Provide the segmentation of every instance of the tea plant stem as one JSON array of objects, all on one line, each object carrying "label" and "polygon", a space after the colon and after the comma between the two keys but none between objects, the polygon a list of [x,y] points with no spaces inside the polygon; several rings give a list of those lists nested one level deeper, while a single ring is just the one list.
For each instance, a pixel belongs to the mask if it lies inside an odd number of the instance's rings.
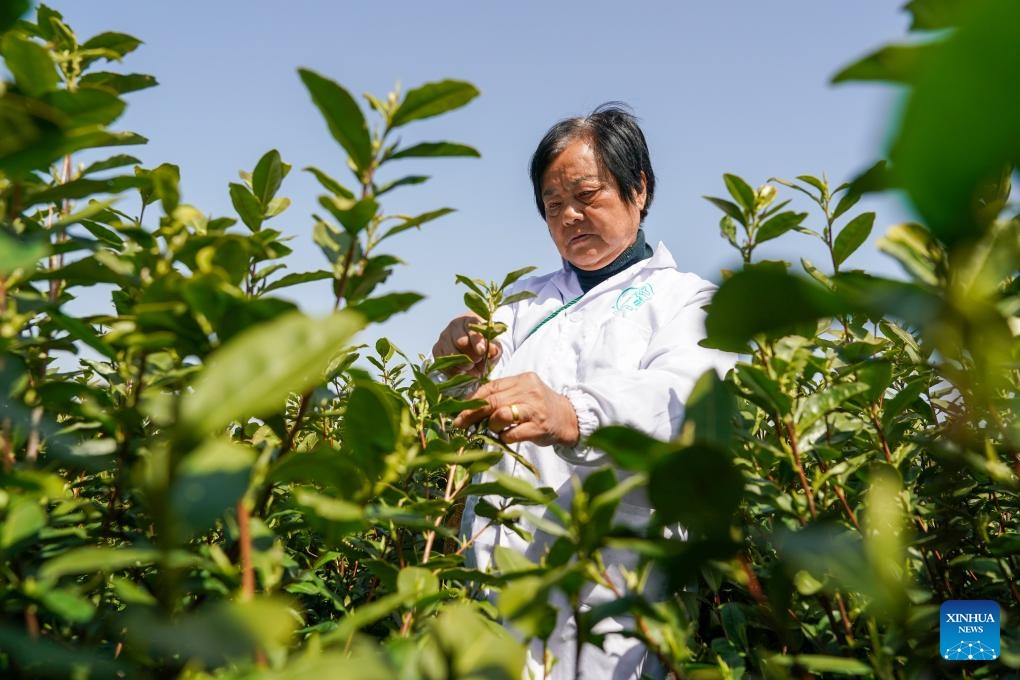
[{"label": "tea plant stem", "polygon": [[301,427],[309,405],[311,397],[311,392],[307,392],[302,394],[297,413],[292,427],[288,430],[286,439],[278,457],[281,458],[293,449],[297,434]]},{"label": "tea plant stem", "polygon": [[[839,483],[835,480],[830,479],[829,483],[833,489],[847,517],[853,526],[860,532],[861,528],[855,515],[847,500],[845,493]],[[816,454],[815,459],[819,466],[819,468],[823,474],[827,473],[828,469],[821,456]],[[828,433],[828,423],[826,423],[827,431]]]},{"label": "tea plant stem", "polygon": [[933,588],[940,592],[943,600],[950,599],[943,588],[941,582],[932,566],[931,566],[928,552],[922,548],[919,551],[921,555],[922,562],[928,575],[930,581]]},{"label": "tea plant stem", "polygon": [[9,418],[4,418],[2,422],[2,427],[0,427],[0,446],[2,446],[2,459],[4,472],[10,472],[15,463],[13,447],[13,443],[11,435],[11,422]]},{"label": "tea plant stem", "polygon": [[[940,552],[936,548],[932,552],[939,570],[939,574],[935,574],[929,567],[929,572],[932,579],[932,583],[933,587],[939,587],[944,595],[949,595],[943,599],[954,599],[955,597],[950,581],[944,567],[945,561]],[[924,522],[919,517],[915,517],[915,522],[924,535],[928,533],[928,529]],[[922,557],[926,554],[922,549]],[[927,559],[925,560],[926,567],[928,565]]]},{"label": "tea plant stem", "polygon": [[581,680],[581,663],[582,649],[583,645],[586,641],[586,636],[583,632],[579,624],[581,612],[577,596],[575,595],[571,597],[571,614],[575,623],[576,632],[574,654],[574,676],[575,680]]},{"label": "tea plant stem", "polygon": [[[453,496],[455,480],[455,464],[450,464],[447,469],[447,482],[443,498],[448,505]],[[436,535],[434,530],[428,532],[422,560],[423,565],[428,564]],[[434,525],[437,529],[443,521],[443,515],[439,515],[434,521]],[[461,446],[458,450],[457,455],[460,456],[463,452],[465,447]]]},{"label": "tea plant stem", "polygon": [[399,632],[400,636],[405,638],[409,635],[413,622],[413,612],[407,610],[402,617],[402,624]]},{"label": "tea plant stem", "polygon": [[783,420],[794,463],[796,469],[807,500],[809,511],[813,519],[817,519],[817,514],[812,492],[799,453],[796,436],[791,421]]},{"label": "tea plant stem", "polygon": [[854,637],[852,624],[849,618],[845,603],[840,592],[836,591],[834,596],[841,615],[841,619],[843,624],[846,641],[851,645],[854,643]]},{"label": "tea plant stem", "polygon": [[[66,184],[71,180],[72,162],[71,155],[64,155],[59,184]],[[53,278],[49,284],[49,299],[51,303],[56,303],[59,299],[63,283],[59,278]],[[64,262],[63,254],[52,254],[49,259],[49,266],[52,271],[61,268]],[[64,215],[69,214],[71,205],[68,200],[64,200],[59,214]],[[54,245],[66,241],[66,235],[62,232],[54,236]],[[54,213],[53,207],[51,203],[47,220],[49,228],[52,228]]]},{"label": "tea plant stem", "polygon": [[861,528],[854,512],[847,500],[845,493],[839,484],[833,481],[831,484],[843,508],[846,515],[857,531],[860,532]]},{"label": "tea plant stem", "polygon": [[1010,591],[1015,601],[1020,605],[1020,591],[1017,586],[1014,578],[1011,577],[1011,571],[1003,559],[999,558],[997,561],[1000,569],[1003,574],[1005,582],[1009,585]]},{"label": "tea plant stem", "polygon": [[752,597],[761,607],[768,607],[768,602],[760,583],[747,557],[746,553],[742,552],[738,557],[739,563],[744,574],[747,579],[748,590]]},{"label": "tea plant stem", "polygon": [[35,604],[30,604],[25,609],[24,614],[26,629],[31,640],[39,640],[40,630],[38,618],[37,607]]},{"label": "tea plant stem", "polygon": [[341,275],[336,285],[335,292],[334,310],[339,310],[345,293],[349,277],[349,273],[356,245],[353,241],[345,255]]},{"label": "tea plant stem", "polygon": [[877,405],[872,405],[870,414],[870,418],[880,442],[887,464],[893,465],[893,459],[887,439],[884,434],[882,426],[876,412],[878,408]]},{"label": "tea plant stem", "polygon": [[838,640],[842,637],[842,643],[844,647],[849,648],[849,642],[846,637],[846,633],[838,624],[833,613],[833,606],[827,595],[819,594],[817,597],[828,620],[834,637]]},{"label": "tea plant stem", "polygon": [[[311,399],[311,391],[302,394],[297,413],[293,425],[286,431],[286,437],[277,456],[277,460],[281,459],[293,450],[296,437],[303,424],[304,418]],[[264,488],[259,495],[255,506],[258,516],[264,517],[268,511],[268,507],[271,499],[274,483],[270,481],[266,483]]]},{"label": "tea plant stem", "polygon": [[[653,642],[652,635],[650,630],[644,617],[637,613],[633,613],[634,620],[643,639],[646,645],[656,656],[662,664],[664,668],[668,670],[672,677],[681,677],[680,669],[674,667],[669,657],[658,648]],[[615,583],[612,579],[607,569],[603,566],[601,570],[601,576],[607,586],[613,593],[617,599],[622,599],[624,594]]]},{"label": "tea plant stem", "polygon": [[236,509],[238,522],[241,568],[241,586],[240,601],[245,602],[254,599],[255,589],[255,584],[252,560],[252,547],[250,523],[250,514],[244,499],[237,502]]},{"label": "tea plant stem", "polygon": [[30,427],[26,449],[25,459],[30,462],[36,462],[41,441],[39,429],[43,413],[43,407],[40,405],[33,408],[30,419]]}]

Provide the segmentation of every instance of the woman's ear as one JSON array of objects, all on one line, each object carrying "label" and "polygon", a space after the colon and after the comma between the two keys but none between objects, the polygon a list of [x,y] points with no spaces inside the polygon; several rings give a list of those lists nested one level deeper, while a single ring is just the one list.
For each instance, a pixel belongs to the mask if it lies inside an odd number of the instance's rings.
[{"label": "woman's ear", "polygon": [[640,210],[644,209],[647,199],[647,179],[645,173],[641,170],[641,186],[639,190],[635,190],[635,203]]}]

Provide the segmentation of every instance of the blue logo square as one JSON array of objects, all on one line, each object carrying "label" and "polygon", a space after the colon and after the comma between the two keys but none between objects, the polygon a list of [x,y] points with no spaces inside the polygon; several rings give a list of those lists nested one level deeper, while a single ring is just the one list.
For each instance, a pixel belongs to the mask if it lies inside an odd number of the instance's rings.
[{"label": "blue logo square", "polygon": [[1000,652],[1000,622],[1001,614],[999,604],[988,600],[949,600],[942,604],[940,612],[940,654],[945,660],[977,661],[998,659]]}]

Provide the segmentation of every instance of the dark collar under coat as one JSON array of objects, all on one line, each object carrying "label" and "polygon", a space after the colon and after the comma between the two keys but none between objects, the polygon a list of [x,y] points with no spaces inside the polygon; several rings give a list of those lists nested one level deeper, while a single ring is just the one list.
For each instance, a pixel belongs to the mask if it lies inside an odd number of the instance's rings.
[{"label": "dark collar under coat", "polygon": [[568,262],[569,267],[576,275],[582,291],[586,293],[597,285],[638,262],[651,257],[654,251],[646,242],[643,229],[639,228],[634,243],[627,248],[615,259],[610,263],[599,269],[590,271],[580,269]]}]

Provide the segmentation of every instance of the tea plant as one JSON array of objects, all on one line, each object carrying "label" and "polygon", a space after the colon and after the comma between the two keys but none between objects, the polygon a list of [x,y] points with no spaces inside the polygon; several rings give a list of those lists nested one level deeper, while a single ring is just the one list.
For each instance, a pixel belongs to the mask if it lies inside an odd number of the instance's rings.
[{"label": "tea plant", "polygon": [[[604,428],[591,438],[616,463],[589,474],[566,511],[551,503],[555,493],[487,470],[510,450],[482,427],[464,431],[451,422],[470,402],[476,376],[455,374],[464,357],[410,358],[385,339],[359,346],[355,333],[417,303],[417,292],[378,292],[399,260],[383,251],[389,239],[451,212],[391,215],[381,207],[388,192],[427,181],[422,175],[388,175],[403,158],[477,157],[471,146],[445,141],[403,142],[408,125],[464,106],[478,94],[470,83],[446,80],[359,102],[340,85],[308,68],[298,72],[351,176],[309,167],[323,190],[308,230],[327,263],[317,272],[287,272],[289,200],[280,194],[292,167],[271,149],[226,189],[238,217],[211,218],[182,201],[182,172],[168,163],[149,168],[116,148],[145,142],[139,134],[112,130],[131,92],[156,85],[152,76],[104,70],[139,47],[138,39],[111,31],[81,41],[58,12],[44,6],[24,20],[27,2],[8,3],[0,13],[0,50],[10,78],[0,89],[0,668],[11,677],[520,677],[524,650],[499,624],[509,621],[524,638],[547,639],[555,626],[554,592],[572,605],[580,640],[599,645],[598,622],[630,615],[635,636],[677,677],[856,675],[892,678],[938,675],[994,677],[1020,668],[1017,514],[1020,435],[1017,425],[1020,223],[1008,203],[1012,163],[1016,163],[1015,89],[995,84],[1020,66],[1009,27],[1020,23],[1017,7],[1003,0],[965,4],[914,0],[907,8],[927,42],[884,48],[842,71],[836,78],[905,82],[912,91],[886,165],[837,187],[810,175],[753,186],[735,174],[723,177],[721,234],[738,250],[743,267],[727,276],[708,311],[706,344],[743,354],[726,378],[708,374],[694,388],[679,437],[664,443],[623,427]],[[458,535],[458,510],[468,495],[486,495],[478,515],[511,527],[548,505],[555,519],[540,525],[556,539],[540,565],[499,549],[492,573],[480,573],[463,562],[473,537]],[[965,667],[939,662],[937,608],[945,599],[991,599],[1003,607],[1001,658]],[[904,281],[848,268],[878,218],[854,210],[863,193],[891,185],[903,187],[924,221],[890,228],[878,246],[903,266]],[[458,276],[485,343],[498,340],[500,306],[519,301],[520,269],[497,282]],[[786,263],[756,259],[762,242],[799,236],[821,240],[829,262],[800,261],[806,277]],[[276,293],[312,281],[331,281],[335,312],[312,319]],[[615,509],[628,493],[646,494],[656,512],[650,527],[620,526]],[[89,286],[110,292],[110,310],[77,316],[67,304]],[[637,568],[611,580],[606,563],[621,548],[643,556]],[[588,611],[578,605],[583,588],[611,587],[617,601]]]}]

